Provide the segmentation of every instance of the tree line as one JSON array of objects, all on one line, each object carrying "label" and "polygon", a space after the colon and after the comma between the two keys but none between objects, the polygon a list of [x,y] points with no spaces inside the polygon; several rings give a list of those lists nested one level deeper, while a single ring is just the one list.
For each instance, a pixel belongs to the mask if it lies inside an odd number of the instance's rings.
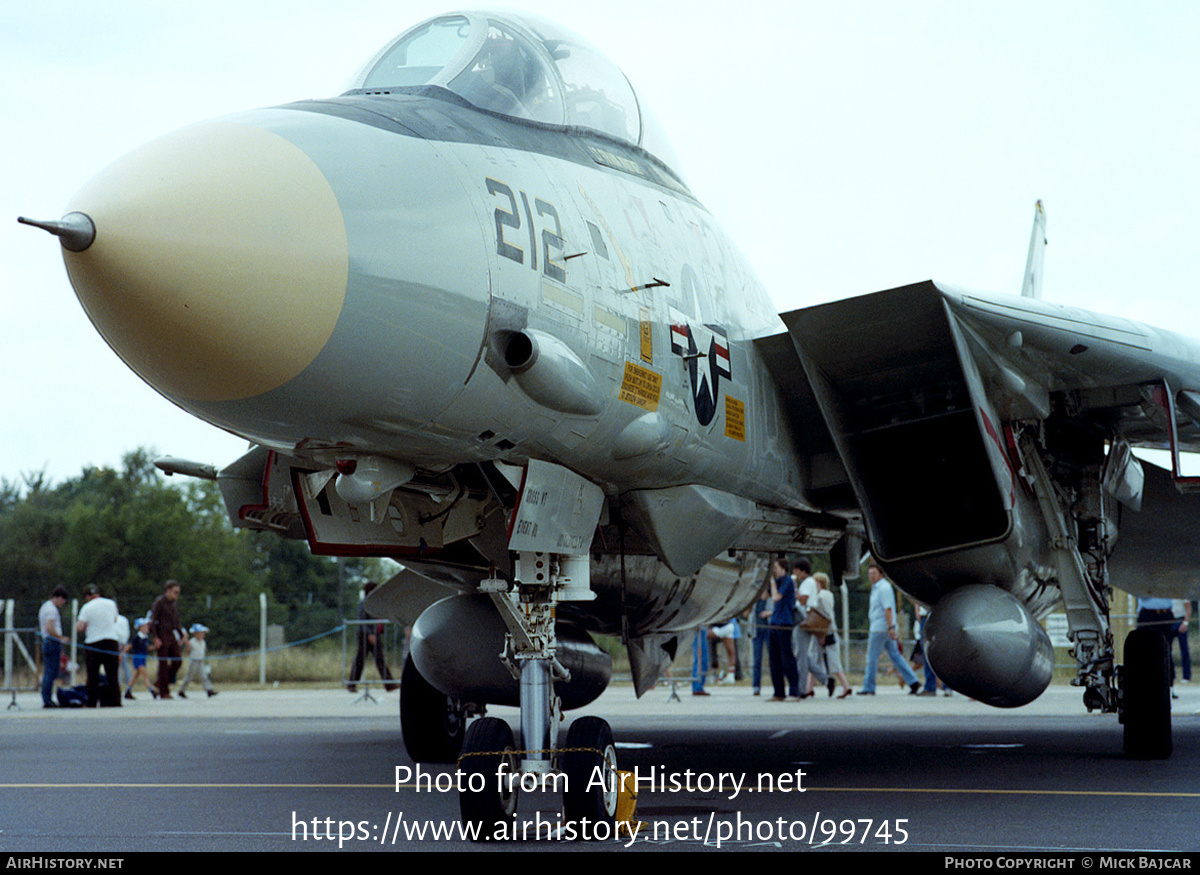
[{"label": "tree line", "polygon": [[216,482],[164,477],[153,467],[153,452],[142,448],[125,454],[120,469],[93,466],[60,484],[50,484],[42,473],[26,474],[17,482],[0,477],[0,597],[17,599],[16,626],[35,626],[38,607],[59,584],[78,599],[87,584],[96,584],[131,621],[147,613],[168,578],[182,583],[179,607],[186,624],[201,622],[213,629],[215,645],[224,651],[256,647],[259,639],[259,593],[267,593],[268,623],[283,625],[287,642],[307,639],[338,627],[344,616],[355,616],[359,588],[369,579],[382,583],[390,574],[379,559],[344,559],[341,588],[336,559],[312,555],[304,542],[282,540],[273,534],[232,528]]}]

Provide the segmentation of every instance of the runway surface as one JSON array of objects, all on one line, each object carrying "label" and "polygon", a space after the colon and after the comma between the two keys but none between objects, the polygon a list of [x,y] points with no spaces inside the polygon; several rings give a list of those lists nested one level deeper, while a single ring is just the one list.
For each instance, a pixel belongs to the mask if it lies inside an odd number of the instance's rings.
[{"label": "runway surface", "polygon": [[[555,793],[524,794],[519,808],[524,840],[485,845],[462,840],[451,766],[425,767],[420,790],[404,767],[411,767],[399,736],[397,694],[372,690],[373,702],[336,690],[226,690],[214,699],[152,701],[143,695],[119,710],[43,711],[34,695],[21,694],[0,720],[0,850],[45,852],[474,850],[505,851],[807,850],[1026,851],[1196,851],[1200,844],[1200,687],[1181,686],[1174,711],[1175,755],[1164,762],[1126,762],[1116,718],[1084,713],[1077,690],[1056,686],[1024,710],[998,711],[960,697],[912,697],[892,688],[870,698],[773,703],[752,696],[746,687],[710,687],[712,696],[695,697],[681,684],[676,702],[663,687],[636,701],[629,687],[613,687],[587,710],[611,721],[622,765],[641,780],[637,818],[646,825],[635,841],[566,842],[555,838],[561,802]],[[516,710],[497,707],[490,712],[516,723]]]}]

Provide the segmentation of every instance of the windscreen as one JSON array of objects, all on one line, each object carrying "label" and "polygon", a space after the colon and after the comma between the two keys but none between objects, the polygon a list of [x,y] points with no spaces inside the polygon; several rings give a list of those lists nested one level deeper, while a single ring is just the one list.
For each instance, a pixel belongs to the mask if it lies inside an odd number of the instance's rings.
[{"label": "windscreen", "polygon": [[590,129],[646,150],[669,167],[677,167],[674,154],[651,117],[642,110],[632,87],[620,69],[589,43],[567,29],[537,17],[465,13],[438,17],[415,27],[386,48],[362,77],[358,87],[368,89],[430,85],[446,88],[477,108],[520,119]]}]

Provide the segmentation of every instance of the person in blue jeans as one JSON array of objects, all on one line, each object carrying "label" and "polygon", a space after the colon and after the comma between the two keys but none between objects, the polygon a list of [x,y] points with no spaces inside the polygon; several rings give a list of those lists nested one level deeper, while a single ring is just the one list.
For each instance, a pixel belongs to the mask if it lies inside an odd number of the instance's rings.
[{"label": "person in blue jeans", "polygon": [[900,672],[911,694],[916,694],[921,688],[915,674],[900,652],[897,643],[899,637],[896,625],[896,605],[893,587],[872,560],[868,569],[868,576],[872,583],[869,607],[869,635],[863,688],[859,691],[860,695],[875,695],[877,667],[880,656],[885,652]]},{"label": "person in blue jeans", "polygon": [[39,609],[38,620],[39,633],[42,638],[42,647],[44,670],[41,691],[44,709],[56,707],[53,699],[53,685],[60,672],[60,663],[63,643],[69,640],[63,635],[61,619],[61,609],[69,598],[69,593],[63,586],[57,586],[50,597]]},{"label": "person in blue jeans", "polygon": [[1179,645],[1182,676],[1183,682],[1191,683],[1191,663],[1187,632],[1192,612],[1191,605],[1191,600],[1173,600],[1173,611],[1175,618],[1179,623],[1175,637]]},{"label": "person in blue jeans", "polygon": [[707,627],[700,627],[695,631],[693,645],[692,682],[692,694],[699,696],[706,696],[711,695],[704,689],[710,657],[707,639]]},{"label": "person in blue jeans", "polygon": [[764,586],[764,591],[751,609],[746,612],[752,651],[752,679],[753,695],[760,695],[762,681],[763,655],[768,646],[770,620],[773,604],[770,600],[769,593]]}]

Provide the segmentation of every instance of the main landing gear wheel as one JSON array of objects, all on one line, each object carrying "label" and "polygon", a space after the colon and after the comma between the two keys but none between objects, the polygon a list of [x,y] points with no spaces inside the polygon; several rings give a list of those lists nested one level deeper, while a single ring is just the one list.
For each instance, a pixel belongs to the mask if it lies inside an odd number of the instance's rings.
[{"label": "main landing gear wheel", "polygon": [[1170,659],[1166,636],[1154,628],[1140,628],[1129,632],[1125,642],[1125,662],[1122,681],[1123,695],[1124,753],[1128,759],[1167,759],[1172,752],[1170,681]]},{"label": "main landing gear wheel", "polygon": [[566,783],[563,801],[565,819],[569,822],[589,821],[589,833],[595,835],[593,824],[603,821],[614,825],[617,807],[618,791],[617,757],[611,729],[604,719],[586,715],[575,720],[570,727],[562,760]]},{"label": "main landing gear wheel", "polygon": [[466,711],[453,698],[442,693],[430,684],[418,671],[410,656],[406,660],[402,671],[400,695],[400,721],[406,750],[415,763],[452,763],[456,761],[463,746],[466,723]]},{"label": "main landing gear wheel", "polygon": [[516,813],[519,782],[512,780],[520,777],[520,761],[515,749],[513,731],[506,721],[492,717],[483,717],[473,723],[467,730],[460,762],[461,786],[459,797],[462,822],[470,829],[477,830],[478,839],[488,841],[511,835]]}]

